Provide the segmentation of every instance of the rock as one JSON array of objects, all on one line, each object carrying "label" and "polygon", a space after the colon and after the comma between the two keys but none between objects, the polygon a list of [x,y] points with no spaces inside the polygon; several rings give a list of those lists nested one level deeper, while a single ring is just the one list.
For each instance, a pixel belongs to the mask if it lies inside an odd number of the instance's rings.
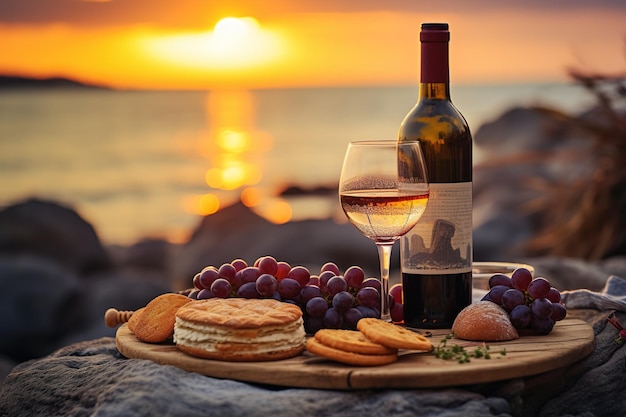
[{"label": "rock", "polygon": [[591,142],[585,133],[566,122],[562,114],[542,108],[512,108],[494,121],[481,126],[474,135],[475,145],[485,156],[484,161],[474,167],[473,192],[474,235],[474,261],[511,261],[527,254],[525,244],[531,238],[537,236],[543,215],[533,210],[532,203],[545,195],[540,185],[576,175],[587,168],[582,163],[573,167],[569,159],[558,157],[568,150],[584,150]]},{"label": "rock", "polygon": [[90,272],[111,267],[111,262],[106,251],[100,242],[92,226],[84,220],[73,210],[56,203],[36,199],[32,199],[8,207],[0,211],[0,254],[7,256],[16,256],[22,254],[35,255],[53,260],[82,276]]},{"label": "rock", "polygon": [[0,276],[3,282],[3,289],[0,295],[0,354],[19,361],[43,356],[62,346],[62,339],[68,334],[84,324],[82,313],[84,309],[80,280],[74,273],[46,259],[29,256],[21,256],[14,258],[0,258]]},{"label": "rock", "polygon": [[441,415],[470,417],[475,416],[510,415],[506,401],[488,398],[478,393],[453,389],[443,389],[435,391],[420,390],[339,391],[307,389],[276,389],[227,380],[221,380],[182,370],[172,366],[163,366],[147,360],[124,360],[116,350],[113,338],[103,338],[66,347],[43,359],[19,365],[6,379],[0,395],[0,415],[19,415],[23,417],[45,415],[149,416],[160,415],[193,417],[198,416],[246,416],[271,417],[286,415],[294,417],[320,415],[360,416]]},{"label": "rock", "polygon": [[69,343],[101,337],[114,335],[114,330],[106,327],[103,320],[104,312],[111,307],[123,310],[135,310],[145,305],[152,299],[158,295],[171,290],[168,283],[158,280],[150,280],[112,270],[95,274],[88,280],[81,280],[75,273],[48,259],[24,255],[13,258],[0,258],[0,275],[4,287],[0,294],[0,315],[3,319],[0,323],[0,354],[15,361],[21,361],[41,357]]}]

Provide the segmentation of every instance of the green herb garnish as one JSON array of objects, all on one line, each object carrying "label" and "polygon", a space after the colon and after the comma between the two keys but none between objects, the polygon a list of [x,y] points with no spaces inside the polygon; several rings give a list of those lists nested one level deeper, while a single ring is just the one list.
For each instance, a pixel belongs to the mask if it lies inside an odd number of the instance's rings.
[{"label": "green herb garnish", "polygon": [[[445,336],[434,349],[434,353],[437,358],[448,360],[455,360],[459,363],[465,363],[470,362],[471,358],[484,359],[491,359],[490,347],[485,344],[476,347],[472,350],[468,350],[462,346],[455,344],[448,345],[448,340],[452,338],[452,334]],[[504,348],[498,353],[502,356],[506,355],[506,349]]]}]

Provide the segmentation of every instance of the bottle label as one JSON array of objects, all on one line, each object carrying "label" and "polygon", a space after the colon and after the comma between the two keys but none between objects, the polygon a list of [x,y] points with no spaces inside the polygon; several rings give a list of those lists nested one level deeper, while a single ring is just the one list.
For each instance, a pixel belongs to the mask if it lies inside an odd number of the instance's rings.
[{"label": "bottle label", "polygon": [[426,210],[418,223],[411,231],[401,238],[401,265],[403,273],[428,274],[448,274],[470,272],[472,263],[472,182],[463,182],[459,183],[430,183],[430,195]]}]

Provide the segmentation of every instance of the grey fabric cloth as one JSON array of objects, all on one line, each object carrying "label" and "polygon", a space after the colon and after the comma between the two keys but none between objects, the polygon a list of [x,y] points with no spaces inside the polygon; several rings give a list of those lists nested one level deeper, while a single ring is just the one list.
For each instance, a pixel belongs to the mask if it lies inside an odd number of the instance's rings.
[{"label": "grey fabric cloth", "polygon": [[596,292],[585,289],[581,289],[570,291],[564,291],[562,294],[562,301],[568,309],[593,309],[601,311],[612,310],[626,312],[626,280],[617,276],[610,276],[607,280],[605,286],[601,291]]}]

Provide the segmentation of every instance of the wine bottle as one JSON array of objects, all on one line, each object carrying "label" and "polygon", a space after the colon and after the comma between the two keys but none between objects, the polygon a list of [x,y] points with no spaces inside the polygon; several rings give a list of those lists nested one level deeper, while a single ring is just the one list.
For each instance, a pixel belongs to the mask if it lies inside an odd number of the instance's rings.
[{"label": "wine bottle", "polygon": [[401,264],[404,301],[404,319],[407,326],[422,328],[450,328],[458,313],[472,301],[472,138],[467,122],[451,102],[449,74],[449,47],[450,33],[447,23],[424,23],[421,27],[420,37],[421,51],[421,69],[418,101],[400,124],[398,140],[420,140],[424,154],[430,186],[430,198],[425,212],[420,221],[401,241]]}]

